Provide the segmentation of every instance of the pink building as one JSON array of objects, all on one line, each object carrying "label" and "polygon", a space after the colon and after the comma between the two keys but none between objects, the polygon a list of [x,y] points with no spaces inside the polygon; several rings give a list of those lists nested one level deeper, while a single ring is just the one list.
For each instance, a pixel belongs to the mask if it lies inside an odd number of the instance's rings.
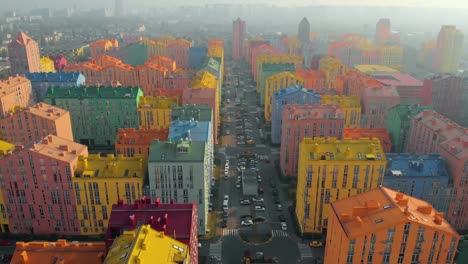
[{"label": "pink building", "polygon": [[30,80],[22,76],[17,76],[15,77],[10,77],[5,80],[0,80],[0,118],[5,116],[9,113],[15,110],[16,106],[22,108],[27,107],[33,103],[32,86]]},{"label": "pink building", "polygon": [[177,67],[185,69],[188,68],[188,61],[189,57],[188,53],[192,43],[184,39],[179,39],[175,41],[168,44],[168,49],[167,47],[168,55],[168,56],[176,62]]},{"label": "pink building", "polygon": [[432,110],[425,110],[411,118],[410,124],[409,139],[406,148],[406,152],[418,155],[425,155],[437,152],[438,145],[448,140],[465,134],[465,128],[456,123],[437,112]]},{"label": "pink building", "polygon": [[385,118],[390,108],[399,104],[400,98],[397,91],[395,87],[391,86],[378,86],[374,87],[365,88],[363,93],[361,97],[361,101],[362,111],[363,116],[361,119],[361,127],[366,128],[382,128],[386,127],[385,122]]},{"label": "pink building", "polygon": [[429,79],[424,80],[424,92],[426,93],[424,105],[433,105],[434,110],[443,115],[453,119],[459,119],[463,113],[463,78],[449,74],[440,74],[442,75],[437,75]]},{"label": "pink building", "polygon": [[13,113],[9,113],[0,120],[0,134],[3,134],[3,139],[15,145],[25,145],[42,139],[50,134],[72,141],[73,141],[73,136],[71,124],[70,113],[67,111],[60,108],[43,103],[37,103],[36,105],[22,109]]},{"label": "pink building", "polygon": [[196,73],[195,71],[182,69],[177,69],[177,70],[169,74],[170,75],[166,77],[164,87],[169,90],[183,90],[188,88],[192,86],[192,81]]},{"label": "pink building", "polygon": [[4,182],[3,198],[11,213],[9,219],[11,233],[37,234],[55,234],[80,235],[80,229],[72,181],[72,176],[78,160],[78,155],[88,155],[87,147],[72,141],[49,135],[40,142],[27,147],[17,146],[15,151],[6,155],[0,160],[1,176]]},{"label": "pink building", "polygon": [[244,21],[239,18],[237,20],[233,21],[232,26],[233,37],[232,44],[232,56],[233,60],[237,61],[242,59],[245,55],[245,42],[246,26],[245,21]]},{"label": "pink building", "polygon": [[53,55],[55,56],[50,56],[50,60],[51,58],[54,62],[54,67],[57,72],[63,72],[68,63],[68,60],[62,55]]},{"label": "pink building", "polygon": [[177,68],[176,62],[173,59],[166,57],[158,55],[150,58],[146,61],[149,63],[155,64],[165,68],[171,73],[175,71]]},{"label": "pink building", "polygon": [[8,46],[8,52],[10,63],[11,68],[11,72],[13,75],[18,74],[23,74],[27,72],[41,72],[40,57],[40,52],[38,43],[30,37],[23,32],[20,32],[12,41]]},{"label": "pink building", "polygon": [[280,164],[283,175],[291,177],[296,177],[297,173],[299,146],[304,137],[335,137],[342,140],[345,119],[339,106],[333,105],[318,104],[312,105],[303,105],[293,104],[284,106],[282,114],[282,127]]},{"label": "pink building", "polygon": [[371,77],[383,84],[387,86],[395,86],[397,90],[400,97],[400,103],[405,105],[414,104],[421,104],[425,101],[424,97],[427,93],[423,93],[423,82],[422,82],[407,74],[402,73],[382,72],[378,72],[371,75]]},{"label": "pink building", "polygon": [[213,132],[214,140],[215,144],[218,144],[218,140],[219,118],[219,104],[217,104],[216,89],[204,88],[194,88],[190,89],[184,89],[182,97],[182,105],[189,104],[203,105],[207,105],[212,108],[214,124],[213,127]]},{"label": "pink building", "polygon": [[251,52],[251,56],[250,65],[254,80],[257,80],[257,58],[261,55],[271,55],[278,54],[274,46],[267,44],[261,44],[263,45],[256,46],[252,48]]}]

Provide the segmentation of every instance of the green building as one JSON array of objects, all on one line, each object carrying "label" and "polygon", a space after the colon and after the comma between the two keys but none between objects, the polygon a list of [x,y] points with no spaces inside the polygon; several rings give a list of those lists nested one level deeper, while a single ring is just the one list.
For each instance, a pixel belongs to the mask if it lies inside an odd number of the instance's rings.
[{"label": "green building", "polygon": [[219,102],[221,102],[222,94],[223,92],[222,87],[224,75],[222,66],[222,58],[220,57],[207,57],[205,61],[204,65],[202,69],[207,71],[214,75],[218,79],[219,99],[218,97]]},{"label": "green building", "polygon": [[265,102],[265,83],[267,78],[275,74],[282,72],[288,72],[294,73],[295,71],[295,65],[292,63],[281,63],[277,64],[269,63],[265,63],[261,65],[261,70],[258,82],[259,82],[260,88],[260,102],[261,106],[264,106]]},{"label": "green building", "polygon": [[405,145],[407,145],[408,135],[410,127],[410,121],[412,117],[424,110],[428,109],[432,109],[432,106],[422,106],[418,104],[408,105],[404,105],[398,104],[392,108],[388,111],[385,119],[385,124],[388,131],[390,135],[392,143],[392,152],[399,153],[404,152]]},{"label": "green building", "polygon": [[125,49],[123,59],[124,63],[129,64],[133,66],[143,65],[148,59],[148,48],[146,43],[142,42],[139,42],[128,45]]},{"label": "green building", "polygon": [[70,111],[74,141],[88,146],[90,150],[113,150],[117,132],[119,128],[138,128],[139,125],[137,109],[140,97],[144,95],[141,89],[137,87],[121,87],[117,88],[109,87],[49,87],[43,101],[47,103],[64,109]]},{"label": "green building", "polygon": [[195,121],[208,121],[213,123],[213,119],[212,110],[210,106],[204,105],[186,104],[179,106],[173,106],[171,114],[171,121],[189,121],[193,119]]}]

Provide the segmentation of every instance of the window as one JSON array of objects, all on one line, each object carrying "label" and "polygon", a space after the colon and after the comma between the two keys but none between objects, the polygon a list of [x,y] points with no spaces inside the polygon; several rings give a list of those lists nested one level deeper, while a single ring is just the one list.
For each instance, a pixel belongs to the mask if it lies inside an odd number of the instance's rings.
[{"label": "window", "polygon": [[102,206],[102,211],[103,219],[106,220],[108,219],[107,208],[106,206]]}]

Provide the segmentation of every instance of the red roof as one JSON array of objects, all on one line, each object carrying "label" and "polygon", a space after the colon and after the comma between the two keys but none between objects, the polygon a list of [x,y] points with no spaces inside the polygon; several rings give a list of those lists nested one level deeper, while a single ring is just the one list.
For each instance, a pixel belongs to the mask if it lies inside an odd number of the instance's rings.
[{"label": "red roof", "polygon": [[124,204],[122,200],[117,204],[113,204],[107,230],[106,237],[106,242],[109,247],[112,243],[113,239],[118,236],[126,230],[133,230],[137,225],[150,224],[153,229],[160,231],[165,231],[165,234],[172,237],[186,244],[190,244],[191,233],[195,231],[195,237],[197,237],[196,223],[197,207],[196,203],[181,203],[161,204],[158,199],[155,203],[151,203],[151,198],[145,198],[135,201],[135,204]]}]

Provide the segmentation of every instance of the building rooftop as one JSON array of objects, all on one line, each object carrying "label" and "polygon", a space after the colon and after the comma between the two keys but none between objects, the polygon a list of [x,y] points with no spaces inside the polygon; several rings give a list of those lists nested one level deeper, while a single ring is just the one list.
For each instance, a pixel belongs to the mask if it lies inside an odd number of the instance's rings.
[{"label": "building rooftop", "polygon": [[5,115],[5,117],[9,117],[9,116],[21,114],[23,112],[30,112],[32,115],[42,117],[40,118],[51,120],[56,120],[69,113],[68,111],[45,103],[40,102],[42,103],[36,103],[35,105],[22,109],[19,111],[11,112]]},{"label": "building rooftop", "polygon": [[439,141],[442,142],[462,135],[467,134],[467,129],[449,119],[437,112],[433,110],[424,110],[417,114],[413,118],[419,123],[436,132],[440,137]]},{"label": "building rooftop", "polygon": [[87,153],[87,146],[53,135],[49,135],[39,142],[33,145],[29,150],[52,158],[67,162],[70,162],[78,158],[78,156],[84,152]]},{"label": "building rooftop", "polygon": [[37,42],[23,32],[19,32],[16,36],[14,40],[12,41],[10,45],[17,44],[24,46],[26,46],[30,44],[31,43],[35,43]]},{"label": "building rooftop", "polygon": [[358,237],[370,233],[374,233],[378,230],[384,230],[397,225],[403,225],[408,222],[412,222],[421,225],[436,229],[441,232],[452,234],[459,236],[443,217],[443,214],[436,212],[430,204],[422,200],[398,192],[384,187],[380,187],[375,189],[340,200],[331,203],[332,212],[337,216],[348,238]]},{"label": "building rooftop", "polygon": [[122,98],[135,100],[138,96],[142,95],[142,90],[138,87],[120,87],[116,88],[112,87],[75,87],[71,88],[65,87],[49,87],[46,94],[43,98],[71,98],[75,99],[88,98]]},{"label": "building rooftop", "polygon": [[161,108],[159,109],[166,108],[170,108],[179,104],[179,98],[175,97],[171,97],[159,96],[155,97],[151,96],[140,96],[139,104],[138,108]]},{"label": "building rooftop", "polygon": [[320,97],[319,93],[311,89],[307,89],[300,85],[292,85],[288,87],[275,92],[274,94],[274,98],[276,99],[280,98],[293,94],[300,92],[308,94],[315,97]]},{"label": "building rooftop", "polygon": [[[197,213],[197,203],[179,203],[161,204],[159,197],[153,204],[150,198],[145,198],[138,200],[133,204],[124,204],[123,200],[112,206],[106,237],[107,243],[123,233],[123,231],[135,229],[138,225],[151,225],[151,228],[158,231],[163,231],[166,235],[171,237],[186,244],[190,244],[192,228],[192,222],[196,221]],[[196,238],[196,231],[194,229]]]},{"label": "building rooftop", "polygon": [[141,145],[150,145],[154,139],[163,140],[167,140],[168,136],[168,129],[163,129],[159,130],[153,129],[146,129],[124,128],[119,128],[116,138],[115,144]]},{"label": "building rooftop", "polygon": [[171,121],[169,130],[169,134],[168,139],[177,142],[181,139],[190,139],[194,141],[200,141],[207,142],[210,130],[210,125],[209,121],[175,120],[176,121]]},{"label": "building rooftop", "polygon": [[192,87],[195,88],[217,88],[218,86],[218,80],[216,76],[205,70],[206,71],[199,71],[194,77],[192,83]]},{"label": "building rooftop", "polygon": [[308,105],[292,104],[290,105],[286,105],[283,110],[283,113],[287,115],[286,119],[293,120],[303,120],[326,119],[344,119],[340,106],[322,104]]},{"label": "building rooftop", "polygon": [[205,156],[205,142],[199,141],[193,141],[189,140],[169,141],[153,141],[153,142],[150,148],[150,153],[148,159],[149,162],[199,162],[204,160]]},{"label": "building rooftop", "polygon": [[359,71],[366,74],[372,74],[382,72],[398,73],[399,71],[393,68],[387,66],[381,65],[372,65],[362,64],[360,65],[354,65],[354,68]]},{"label": "building rooftop", "polygon": [[295,65],[292,63],[263,63],[261,68],[262,72],[276,72],[289,71],[294,72],[295,70]]},{"label": "building rooftop", "polygon": [[447,150],[449,153],[461,160],[464,159],[466,160],[468,157],[468,132],[466,128],[464,134],[455,137],[445,141],[440,144],[440,148]]},{"label": "building rooftop", "polygon": [[16,147],[12,144],[5,141],[0,140],[0,158],[1,158],[9,152],[14,150],[15,148]]},{"label": "building rooftop", "polygon": [[216,76],[219,76],[221,72],[221,63],[213,57],[207,57],[207,58],[204,64],[204,68],[203,66],[202,69],[207,71],[211,73]]},{"label": "building rooftop", "polygon": [[62,72],[48,73],[44,73],[40,72],[42,73],[26,73],[26,78],[27,78],[32,82],[67,82],[76,83],[80,77],[85,77],[79,72]]},{"label": "building rooftop", "polygon": [[399,97],[398,90],[393,86],[375,86],[373,87],[369,87],[364,89],[363,93],[363,97],[379,97],[383,96],[388,97]]},{"label": "building rooftop", "polygon": [[438,154],[422,155],[412,155],[404,153],[403,154],[391,153],[386,153],[387,161],[387,169],[384,180],[390,177],[401,178],[405,178],[405,176],[412,177],[448,177],[448,173],[446,165],[446,160]]},{"label": "building rooftop", "polygon": [[371,77],[380,82],[383,84],[391,86],[391,85],[396,86],[422,86],[423,82],[415,78],[408,74],[403,73],[387,72],[379,72],[372,74],[372,76]]},{"label": "building rooftop", "polygon": [[8,77],[8,79],[4,80],[0,80],[0,97],[3,95],[12,93],[16,92],[16,87],[19,85],[24,84],[30,82],[28,79],[23,76],[18,76],[20,75],[13,77]]},{"label": "building rooftop", "polygon": [[128,178],[133,177],[144,178],[147,171],[147,164],[145,156],[140,154],[135,154],[134,157],[125,157],[122,155],[107,154],[107,156],[103,157],[99,154],[90,154],[87,156],[79,156],[79,158],[75,172],[75,178],[85,177],[108,178]]},{"label": "building rooftop", "polygon": [[151,262],[155,264],[188,263],[190,255],[188,246],[185,244],[165,235],[164,232],[160,232],[152,229],[150,225],[139,225],[136,229],[129,231],[124,231],[124,233],[115,239],[105,259],[104,264],[115,264],[120,263],[124,264],[143,263]]},{"label": "building rooftop", "polygon": [[212,110],[210,106],[206,106],[193,104],[183,104],[185,105],[177,106],[172,107],[171,118],[172,121],[179,120],[189,120],[193,119],[196,121],[212,121]]},{"label": "building rooftop", "polygon": [[199,99],[204,98],[215,98],[216,94],[216,90],[214,89],[194,88],[190,89],[184,89],[183,94],[183,101],[190,101],[190,99],[195,98]]},{"label": "building rooftop", "polygon": [[324,138],[316,138],[314,139],[305,137],[301,143],[300,153],[304,154],[309,152],[308,160],[327,160],[348,161],[371,160],[385,160],[385,155],[383,151],[380,139],[376,138],[369,139],[367,138],[362,138],[357,140],[349,139],[338,140],[338,139],[330,137],[326,139]]},{"label": "building rooftop", "polygon": [[361,107],[360,98],[359,96],[352,96],[332,95],[322,95],[322,102],[326,104],[337,104],[341,106],[342,107]]},{"label": "building rooftop", "polygon": [[52,263],[57,264],[62,263],[79,264],[83,263],[90,264],[102,264],[106,251],[106,247],[104,242],[70,242],[60,239],[55,242],[34,241],[28,242],[17,242],[15,250],[12,259],[10,263],[15,264]]}]

